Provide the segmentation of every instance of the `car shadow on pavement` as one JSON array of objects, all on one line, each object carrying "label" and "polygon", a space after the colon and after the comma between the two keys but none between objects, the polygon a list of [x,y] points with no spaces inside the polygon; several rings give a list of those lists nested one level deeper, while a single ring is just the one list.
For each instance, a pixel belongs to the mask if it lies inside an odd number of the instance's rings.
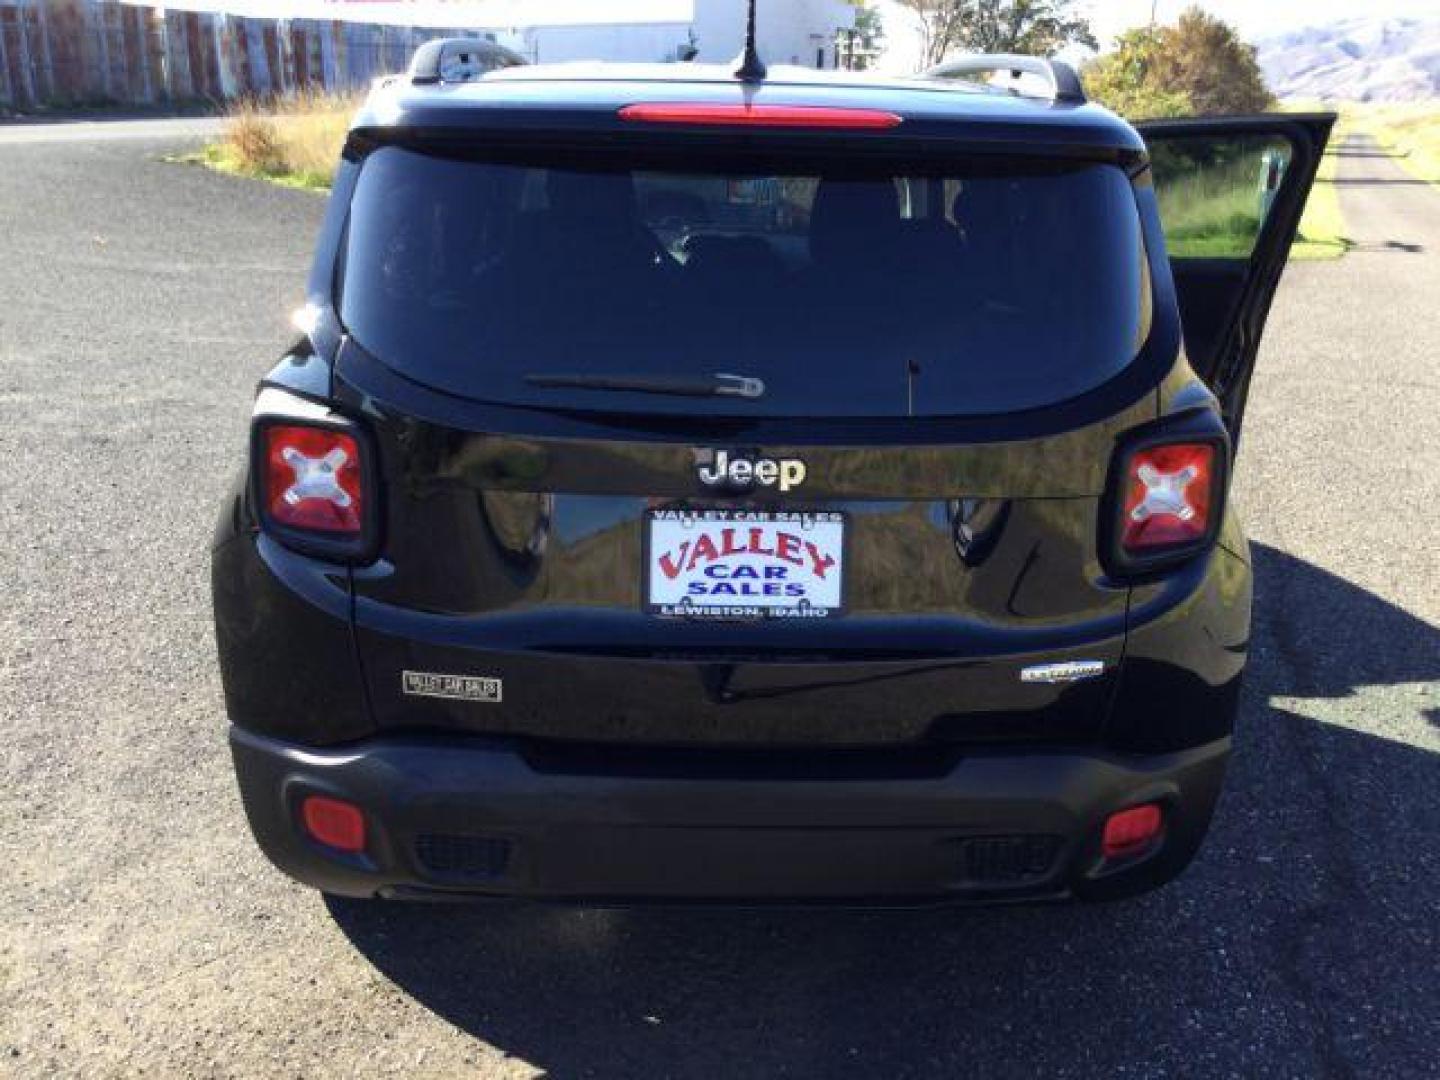
[{"label": "car shadow on pavement", "polygon": [[[1111,905],[896,911],[649,909],[621,911],[504,905],[452,906],[326,900],[338,928],[382,973],[447,1022],[553,1076],[880,1075],[1314,1074],[1413,1073],[1440,1035],[1433,953],[1440,874],[1433,843],[1440,830],[1440,755],[1413,743],[1435,718],[1424,684],[1440,680],[1440,630],[1339,577],[1269,547],[1255,545],[1258,620],[1234,763],[1210,840],[1188,874],[1155,894]],[[1397,729],[1359,731],[1383,703]]]},{"label": "car shadow on pavement", "polygon": [[1431,186],[1429,181],[1416,178],[1402,177],[1398,178],[1348,177],[1338,177],[1324,181],[1336,186],[1367,187],[1387,187],[1391,186],[1410,187],[1422,187]]},{"label": "car shadow on pavement", "polygon": [[1347,246],[1346,250],[1363,253],[1386,253],[1423,254],[1425,250],[1424,246],[1416,243],[1394,240],[1357,242],[1346,240]]}]

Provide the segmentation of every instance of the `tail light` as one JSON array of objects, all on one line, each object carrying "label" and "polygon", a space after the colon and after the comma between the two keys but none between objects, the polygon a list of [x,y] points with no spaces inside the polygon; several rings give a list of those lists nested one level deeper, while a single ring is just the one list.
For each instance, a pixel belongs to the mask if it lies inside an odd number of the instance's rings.
[{"label": "tail light", "polygon": [[1220,420],[1209,412],[1149,432],[1121,443],[1112,465],[1102,547],[1111,570],[1122,575],[1155,572],[1181,563],[1211,547],[1221,525],[1228,476],[1229,443]]},{"label": "tail light", "polygon": [[306,553],[349,561],[362,559],[371,551],[376,515],[376,495],[367,443],[360,429],[344,419],[305,403],[305,416],[257,414],[252,426],[252,472],[255,501],[262,528],[286,545]]},{"label": "tail light", "polygon": [[1123,507],[1121,545],[1128,554],[1141,554],[1192,543],[1203,538],[1209,530],[1217,452],[1213,444],[1180,443],[1146,448],[1135,452],[1129,458],[1126,478],[1127,490]]},{"label": "tail light", "polygon": [[265,470],[264,485],[265,510],[271,520],[284,526],[346,536],[358,536],[362,529],[365,494],[362,486],[360,452],[357,440],[345,432],[332,429],[275,423],[263,429]]}]

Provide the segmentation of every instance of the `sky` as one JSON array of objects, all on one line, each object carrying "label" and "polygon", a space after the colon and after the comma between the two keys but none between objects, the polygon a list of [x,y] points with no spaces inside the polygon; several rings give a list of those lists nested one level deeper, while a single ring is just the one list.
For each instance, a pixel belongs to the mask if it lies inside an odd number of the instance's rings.
[{"label": "sky", "polygon": [[[1438,0],[1365,0],[1362,5],[1353,0],[1200,0],[1200,6],[1237,27],[1242,36],[1251,40],[1307,26],[1320,25],[1352,17],[1436,15]],[[1152,0],[1081,0],[1080,7],[1087,14],[1097,37],[1106,48],[1120,31],[1149,22]],[[913,33],[906,30],[909,14],[894,0],[871,0],[880,11],[887,31],[887,53],[881,67],[896,71],[914,70],[919,49]],[[1155,0],[1156,16],[1160,22],[1170,22],[1197,0]]]},{"label": "sky", "polygon": [[[1236,26],[1243,36],[1252,39],[1306,26],[1321,25],[1346,18],[1400,15],[1436,15],[1436,0],[1366,0],[1361,5],[1352,0],[1205,0],[1199,5]],[[1098,37],[1105,43],[1121,30],[1147,22],[1150,17],[1150,0],[1090,0],[1086,5]],[[1157,0],[1157,17],[1161,22],[1172,21],[1194,0]]]}]

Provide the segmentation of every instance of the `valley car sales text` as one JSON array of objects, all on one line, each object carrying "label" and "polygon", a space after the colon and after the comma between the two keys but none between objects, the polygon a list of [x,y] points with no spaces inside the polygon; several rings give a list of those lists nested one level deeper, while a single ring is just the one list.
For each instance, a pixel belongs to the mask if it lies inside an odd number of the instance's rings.
[{"label": "valley car sales text", "polygon": [[660,613],[683,615],[756,616],[803,618],[826,617],[841,605],[839,583],[843,515],[828,513],[780,513],[757,511],[656,511],[652,516],[652,538],[665,541],[651,552],[650,577],[652,601],[659,601]]}]

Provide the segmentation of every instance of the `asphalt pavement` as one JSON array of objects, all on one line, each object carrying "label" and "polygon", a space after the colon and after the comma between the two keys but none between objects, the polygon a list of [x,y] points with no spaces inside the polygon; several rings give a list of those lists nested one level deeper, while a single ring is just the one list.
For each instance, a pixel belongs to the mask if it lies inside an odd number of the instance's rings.
[{"label": "asphalt pavement", "polygon": [[153,143],[159,140],[193,140],[213,137],[223,126],[223,121],[215,117],[170,117],[157,119],[97,118],[80,116],[59,122],[43,122],[25,121],[0,124],[0,146],[64,142],[88,143],[135,140]]},{"label": "asphalt pavement", "polygon": [[0,128],[0,889],[0,1075],[305,1075],[965,1077],[1440,1076],[1440,479],[1440,192],[1413,181],[1364,142],[1346,148],[1337,181],[1354,249],[1343,261],[1292,265],[1270,320],[1236,479],[1258,566],[1256,635],[1234,766],[1209,845],[1185,877],[1155,894],[1119,905],[920,912],[597,911],[501,906],[455,908],[326,901],[269,868],[248,835],[230,772],[208,606],[208,542],[220,495],[242,458],[252,384],[285,346],[323,200],[160,160],[205,131],[127,124],[123,137]]}]

